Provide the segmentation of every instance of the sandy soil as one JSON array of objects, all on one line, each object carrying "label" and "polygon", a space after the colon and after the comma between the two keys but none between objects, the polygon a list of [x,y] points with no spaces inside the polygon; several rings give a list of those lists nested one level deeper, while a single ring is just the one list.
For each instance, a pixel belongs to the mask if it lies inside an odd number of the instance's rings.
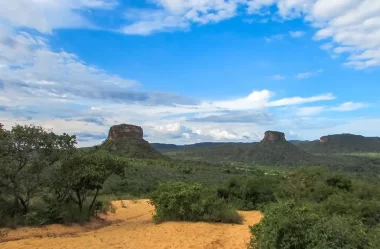
[{"label": "sandy soil", "polygon": [[78,226],[72,226],[68,227],[59,225],[54,225],[41,228],[23,228],[10,231],[5,239],[9,241],[0,243],[0,249],[85,249],[89,248],[94,249],[106,249],[110,248],[125,249],[196,249],[200,248],[211,249],[217,248],[236,249],[241,249],[246,248],[250,237],[248,225],[252,225],[258,223],[263,216],[259,211],[245,212],[240,212],[243,216],[245,220],[243,225],[198,223],[180,222],[168,222],[157,225],[152,222],[153,207],[149,205],[147,200],[140,200],[136,203],[129,201],[123,201],[127,208],[122,208],[121,201],[115,201],[114,204],[117,208],[116,213],[108,215],[105,221],[98,221],[84,227]]}]

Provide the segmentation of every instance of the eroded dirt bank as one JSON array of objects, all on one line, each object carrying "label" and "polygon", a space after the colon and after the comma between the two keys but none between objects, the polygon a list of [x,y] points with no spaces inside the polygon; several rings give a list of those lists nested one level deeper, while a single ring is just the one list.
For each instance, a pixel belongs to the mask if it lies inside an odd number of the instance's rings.
[{"label": "eroded dirt bank", "polygon": [[148,204],[148,200],[140,200],[136,202],[124,201],[126,208],[122,208],[121,201],[116,201],[113,203],[117,208],[116,213],[108,215],[103,225],[98,222],[86,227],[75,226],[67,227],[58,225],[54,225],[43,228],[24,228],[13,231],[10,231],[6,239],[11,241],[0,243],[0,249],[84,249],[90,248],[95,249],[106,249],[110,248],[129,249],[145,249],[149,248],[156,249],[204,249],[222,248],[231,249],[242,249],[246,247],[250,237],[248,226],[258,223],[263,216],[259,211],[243,212],[239,212],[245,217],[244,225],[219,224],[179,222],[169,222],[157,225],[152,222],[152,215],[154,208]]}]

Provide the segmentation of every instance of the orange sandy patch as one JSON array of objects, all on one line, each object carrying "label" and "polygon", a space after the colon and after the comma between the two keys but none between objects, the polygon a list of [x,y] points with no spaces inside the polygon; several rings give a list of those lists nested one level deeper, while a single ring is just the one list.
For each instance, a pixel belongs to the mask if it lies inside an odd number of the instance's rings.
[{"label": "orange sandy patch", "polygon": [[243,225],[221,224],[213,224],[201,222],[194,223],[186,222],[168,222],[157,225],[152,222],[152,215],[155,209],[145,200],[140,200],[136,203],[129,201],[124,201],[126,208],[121,208],[121,201],[116,201],[112,203],[117,207],[116,213],[108,215],[105,222],[108,226],[92,230],[100,226],[98,224],[84,227],[76,226],[67,227],[59,225],[54,225],[43,228],[26,228],[13,230],[8,233],[7,240],[18,239],[11,241],[0,243],[0,249],[88,249],[104,249],[108,248],[129,249],[196,249],[200,248],[211,249],[217,248],[236,249],[242,249],[247,247],[250,235],[248,226],[258,223],[263,217],[259,211],[241,212],[245,220]]}]

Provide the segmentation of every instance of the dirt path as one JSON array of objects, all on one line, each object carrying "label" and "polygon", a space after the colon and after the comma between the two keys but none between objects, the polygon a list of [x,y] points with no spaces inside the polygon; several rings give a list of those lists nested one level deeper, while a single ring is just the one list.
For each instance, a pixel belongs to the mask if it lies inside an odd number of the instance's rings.
[{"label": "dirt path", "polygon": [[117,207],[116,214],[108,215],[107,222],[114,222],[106,227],[95,229],[99,224],[88,227],[73,226],[69,227],[54,225],[43,228],[27,228],[10,231],[7,237],[8,240],[17,239],[17,240],[0,243],[0,249],[80,249],[109,249],[113,248],[120,249],[199,249],[203,248],[208,249],[220,248],[233,249],[245,249],[250,237],[248,226],[258,223],[262,219],[262,215],[259,211],[245,212],[239,212],[245,217],[244,225],[219,224],[179,222],[167,222],[156,226],[152,221],[152,215],[154,208],[148,204],[147,200],[140,200],[136,203],[129,201],[124,201],[126,208],[121,208],[121,201],[115,201],[114,204]]}]

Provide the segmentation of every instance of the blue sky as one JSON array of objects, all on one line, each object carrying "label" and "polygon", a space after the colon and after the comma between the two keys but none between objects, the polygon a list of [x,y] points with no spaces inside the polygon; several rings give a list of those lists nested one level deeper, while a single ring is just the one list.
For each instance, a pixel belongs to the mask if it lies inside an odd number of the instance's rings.
[{"label": "blue sky", "polygon": [[316,139],[323,135],[341,133],[352,133],[378,137],[380,132],[379,93],[380,88],[380,3],[372,0],[351,0],[341,1],[319,0],[88,0],[16,0],[11,2],[0,1],[0,121],[8,128],[17,123],[41,125],[58,133],[66,132],[78,135],[79,146],[99,144],[106,136],[110,126],[121,123],[130,123],[142,126],[147,141],[183,144],[205,141],[239,141],[248,142],[260,140],[267,129],[284,131],[288,139]]}]

